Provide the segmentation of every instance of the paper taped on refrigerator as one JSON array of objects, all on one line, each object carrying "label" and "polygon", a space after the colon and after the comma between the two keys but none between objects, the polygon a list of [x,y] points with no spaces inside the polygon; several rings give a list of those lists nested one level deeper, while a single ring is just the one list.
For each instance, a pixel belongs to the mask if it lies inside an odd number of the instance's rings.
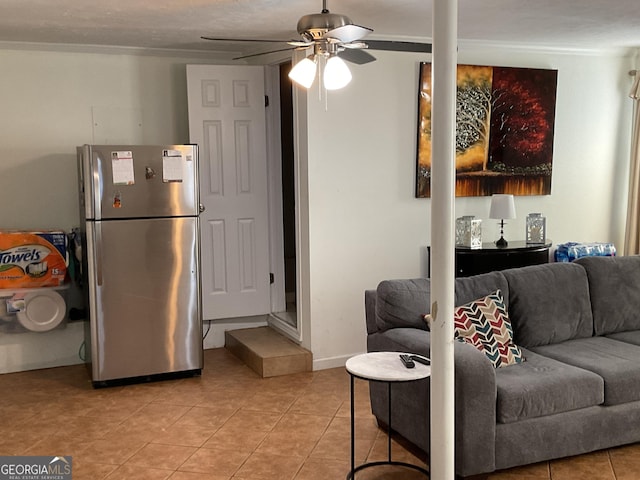
[{"label": "paper taped on refrigerator", "polygon": [[66,233],[59,231],[28,232],[7,231],[9,232],[0,232],[0,289],[12,289],[62,286],[65,282],[68,263],[68,245]]}]

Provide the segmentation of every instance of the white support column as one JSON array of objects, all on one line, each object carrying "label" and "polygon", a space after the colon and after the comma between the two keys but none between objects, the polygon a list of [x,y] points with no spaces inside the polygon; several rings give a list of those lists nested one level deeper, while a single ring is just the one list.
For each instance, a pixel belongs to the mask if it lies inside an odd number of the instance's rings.
[{"label": "white support column", "polygon": [[457,0],[433,0],[432,108],[432,118],[431,235],[431,264],[432,298],[431,355],[432,365],[431,388],[431,452],[430,479],[435,480],[453,480],[455,476],[455,403],[453,330],[454,289],[455,149],[455,119],[457,48]]}]

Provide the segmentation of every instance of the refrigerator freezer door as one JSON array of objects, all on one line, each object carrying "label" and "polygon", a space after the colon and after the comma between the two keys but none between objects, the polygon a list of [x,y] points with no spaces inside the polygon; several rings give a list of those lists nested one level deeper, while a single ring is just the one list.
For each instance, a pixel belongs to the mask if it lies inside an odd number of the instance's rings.
[{"label": "refrigerator freezer door", "polygon": [[87,145],[78,148],[84,218],[99,220],[104,219],[140,218],[199,215],[198,174],[198,148],[194,145],[139,146],[115,145]]},{"label": "refrigerator freezer door", "polygon": [[202,324],[200,310],[198,219],[193,217],[132,220],[115,220],[104,222],[87,222],[87,242],[94,247],[89,250],[90,314],[92,377],[95,382],[157,374],[202,369]]}]

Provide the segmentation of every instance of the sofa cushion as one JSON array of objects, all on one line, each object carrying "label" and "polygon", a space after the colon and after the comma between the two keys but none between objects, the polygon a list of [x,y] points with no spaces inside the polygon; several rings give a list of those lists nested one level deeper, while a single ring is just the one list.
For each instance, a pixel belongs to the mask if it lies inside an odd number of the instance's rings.
[{"label": "sofa cushion", "polygon": [[377,295],[375,308],[376,314],[376,323],[379,331],[385,331],[392,328],[411,327],[426,330],[427,326],[422,316],[430,311],[430,281],[426,279],[412,279],[410,280],[387,280],[380,282],[377,288]]},{"label": "sofa cushion", "polygon": [[560,362],[525,349],[522,350],[527,361],[512,368],[505,368],[496,370],[497,399],[496,414],[498,423],[510,423],[529,418],[533,418],[565,412],[604,403],[604,383],[602,378],[595,373]]},{"label": "sofa cushion", "polygon": [[509,309],[509,293],[508,284],[501,272],[497,271],[468,277],[456,278],[455,283],[455,305],[458,306],[471,302],[477,299],[488,295],[498,290],[502,292],[505,306]]},{"label": "sofa cushion", "polygon": [[567,340],[591,337],[593,330],[593,322],[587,277],[584,268],[573,263],[552,263],[506,270],[502,272],[507,279],[510,298],[509,313],[514,332],[514,342],[526,348],[563,342]]},{"label": "sofa cushion", "polygon": [[[377,329],[382,332],[392,328],[405,327],[428,329],[427,324],[424,320],[424,315],[430,313],[431,301],[431,285],[429,279],[419,278],[417,279],[408,279],[386,280],[380,282],[376,290],[376,297],[375,308]],[[500,272],[493,272],[472,277],[455,279],[455,305],[460,305],[489,294],[499,289],[503,291],[505,305],[509,306],[508,287],[506,280]]]},{"label": "sofa cushion", "polygon": [[586,257],[578,259],[574,262],[584,267],[588,277],[593,315],[595,335],[600,335],[640,329],[640,269],[640,256],[629,256],[625,257]]},{"label": "sofa cushion", "polygon": [[468,343],[484,353],[488,357],[495,369],[524,361],[519,347],[513,343],[513,333],[501,291],[497,290],[496,292],[458,307],[454,311],[454,336],[457,340]]},{"label": "sofa cushion", "polygon": [[549,345],[532,348],[534,352],[595,373],[602,377],[604,381],[604,405],[616,405],[640,400],[640,346],[618,341],[604,337],[591,337],[593,338],[571,340],[560,344]]},{"label": "sofa cushion", "polygon": [[[368,351],[393,351],[414,353],[428,357],[430,356],[430,332],[422,330],[417,330],[413,328],[395,328],[368,337]],[[370,343],[373,338],[373,344]]]},{"label": "sofa cushion", "polygon": [[607,335],[606,337],[611,339],[628,343],[640,346],[640,330],[636,330],[632,331],[628,331]]}]

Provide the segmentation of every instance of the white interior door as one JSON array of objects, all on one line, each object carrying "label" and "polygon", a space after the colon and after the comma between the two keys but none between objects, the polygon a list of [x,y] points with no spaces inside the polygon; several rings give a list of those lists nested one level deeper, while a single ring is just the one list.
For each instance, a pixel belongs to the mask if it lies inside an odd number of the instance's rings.
[{"label": "white interior door", "polygon": [[264,69],[259,66],[233,66],[187,65],[187,74],[190,142],[198,144],[200,153],[200,197],[205,209],[201,214],[202,301],[203,318],[207,320],[267,314],[270,310],[268,200],[266,130],[264,90]]}]

